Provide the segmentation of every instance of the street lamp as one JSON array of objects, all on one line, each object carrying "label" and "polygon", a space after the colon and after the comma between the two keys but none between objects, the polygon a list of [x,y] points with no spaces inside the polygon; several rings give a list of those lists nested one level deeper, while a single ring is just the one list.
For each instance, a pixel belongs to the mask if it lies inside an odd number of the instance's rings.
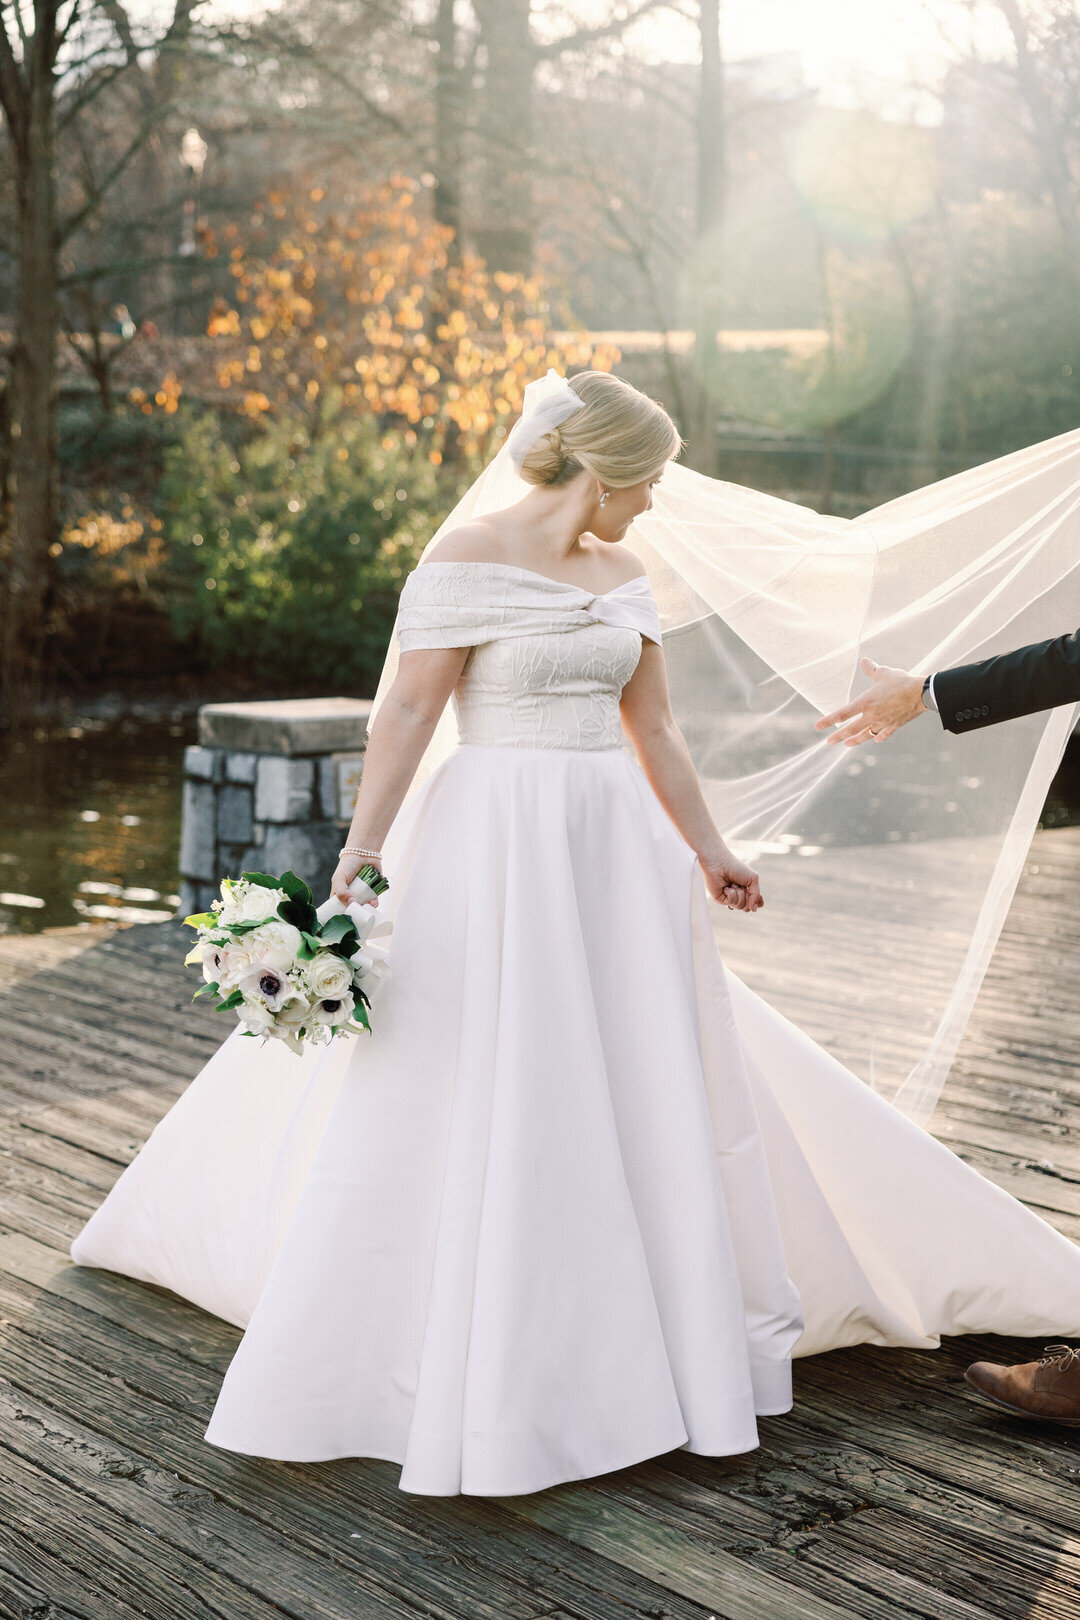
[{"label": "street lamp", "polygon": [[181,238],[178,250],[180,256],[191,256],[196,253],[195,226],[196,193],[208,153],[208,147],[196,127],[192,126],[184,132],[180,147],[180,161],[188,175],[188,189],[184,200]]}]

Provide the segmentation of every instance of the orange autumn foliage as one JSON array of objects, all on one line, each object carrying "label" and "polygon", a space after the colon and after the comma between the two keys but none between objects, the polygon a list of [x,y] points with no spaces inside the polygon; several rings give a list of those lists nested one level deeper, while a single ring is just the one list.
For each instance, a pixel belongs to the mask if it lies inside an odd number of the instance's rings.
[{"label": "orange autumn foliage", "polygon": [[222,247],[229,252],[234,296],[215,305],[207,330],[221,345],[216,369],[219,385],[236,393],[237,408],[251,417],[291,404],[318,411],[327,397],[377,413],[388,428],[400,428],[409,444],[422,437],[436,466],[449,451],[457,459],[486,453],[520,410],[525,384],[548,367],[610,369],[620,357],[617,347],[593,343],[585,331],[561,342],[553,340],[550,300],[541,277],[489,272],[481,258],[468,254],[452,259],[452,231],[425,216],[423,186],[406,176],[371,185],[360,199],[334,207],[318,185],[298,195],[273,194],[244,231],[234,224],[224,231]]}]

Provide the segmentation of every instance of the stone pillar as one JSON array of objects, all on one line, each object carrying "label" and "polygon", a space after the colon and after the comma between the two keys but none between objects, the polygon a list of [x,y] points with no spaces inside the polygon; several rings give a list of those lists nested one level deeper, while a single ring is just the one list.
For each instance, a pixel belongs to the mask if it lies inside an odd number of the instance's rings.
[{"label": "stone pillar", "polygon": [[206,909],[219,892],[220,878],[255,869],[277,876],[289,868],[310,885],[318,902],[326,896],[339,849],[350,820],[361,773],[371,702],[362,700],[332,698],[204,705],[199,712],[199,742],[185,751],[180,859],[180,916]]}]

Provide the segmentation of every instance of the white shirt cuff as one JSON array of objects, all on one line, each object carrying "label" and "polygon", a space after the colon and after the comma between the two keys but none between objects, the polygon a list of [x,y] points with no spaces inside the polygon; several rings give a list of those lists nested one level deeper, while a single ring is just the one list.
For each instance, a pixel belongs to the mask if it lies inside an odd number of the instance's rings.
[{"label": "white shirt cuff", "polygon": [[932,675],[926,692],[925,699],[927,706],[935,712],[939,712],[938,704],[935,693],[934,684],[935,676]]}]

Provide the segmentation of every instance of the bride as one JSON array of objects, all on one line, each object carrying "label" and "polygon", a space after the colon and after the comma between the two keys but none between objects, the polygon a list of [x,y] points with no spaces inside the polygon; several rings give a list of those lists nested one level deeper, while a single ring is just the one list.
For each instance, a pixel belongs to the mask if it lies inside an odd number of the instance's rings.
[{"label": "bride", "polygon": [[[396,673],[376,710],[354,817],[332,885],[340,897],[366,860],[383,866],[391,885],[380,906],[393,925],[390,979],[372,1013],[373,1035],[295,1055],[233,1033],[174,1105],[72,1244],[72,1259],[164,1286],[244,1329],[204,1437],[218,1447],[288,1461],[375,1456],[401,1465],[400,1488],[414,1493],[520,1494],[619,1468],[678,1447],[717,1457],[757,1445],[756,1418],[791,1409],[791,1358],[851,1344],[933,1347],[942,1333],[1080,1334],[1080,1255],[1065,1239],[923,1132],[723,969],[705,896],[743,913],[747,929],[763,903],[757,874],[732,853],[714,822],[669,705],[657,602],[627,535],[681,444],[664,409],[611,374],[586,372],[568,382],[552,373],[501,451],[530,489],[509,506],[448,527],[405,582],[396,630]],[[408,794],[452,699],[458,745]]]}]

